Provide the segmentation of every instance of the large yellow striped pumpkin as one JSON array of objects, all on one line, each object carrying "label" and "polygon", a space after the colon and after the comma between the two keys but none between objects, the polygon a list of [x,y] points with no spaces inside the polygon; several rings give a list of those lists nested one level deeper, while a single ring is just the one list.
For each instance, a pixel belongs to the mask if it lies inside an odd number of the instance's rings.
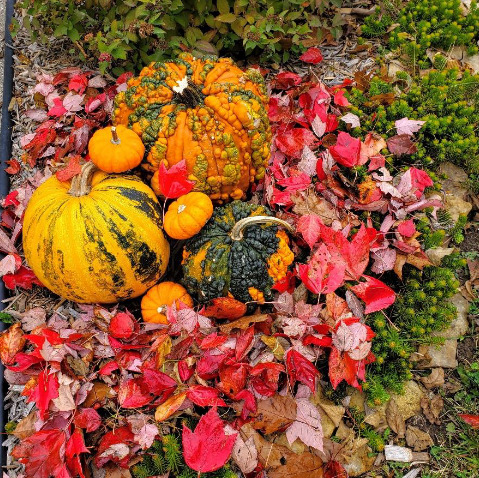
[{"label": "large yellow striped pumpkin", "polygon": [[154,192],[139,179],[133,176],[110,175],[94,170],[95,166],[89,163],[83,167],[81,175],[77,176],[70,182],[62,182],[52,176],[36,190],[29,202],[25,213],[23,231],[23,246],[27,262],[43,284],[57,294],[72,301],[86,303],[110,303],[139,296],[156,283],[166,270],[169,257],[169,245],[161,229],[161,212]]}]

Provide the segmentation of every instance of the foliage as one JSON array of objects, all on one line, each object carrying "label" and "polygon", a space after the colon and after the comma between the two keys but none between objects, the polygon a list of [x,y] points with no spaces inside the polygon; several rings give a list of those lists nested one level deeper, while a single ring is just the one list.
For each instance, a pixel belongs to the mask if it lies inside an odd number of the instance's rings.
[{"label": "foliage", "polygon": [[[293,54],[297,54],[318,43],[324,33],[323,28],[328,28],[336,37],[342,32],[343,19],[334,9],[342,4],[342,0],[328,0],[324,2],[305,2],[301,0],[254,0],[123,0],[119,1],[105,0],[54,0],[46,2],[39,0],[21,0],[17,6],[26,10],[23,23],[33,37],[47,43],[50,36],[67,37],[76,45],[83,59],[97,58],[103,71],[111,66],[116,74],[125,71],[137,71],[146,64],[172,57],[185,50],[190,50],[197,56],[204,54],[243,56],[260,53],[262,61],[285,61]],[[13,32],[20,26],[14,23]]]},{"label": "foliage", "polygon": [[396,79],[374,77],[365,88],[353,88],[348,98],[354,104],[350,111],[361,118],[361,127],[353,130],[355,134],[364,134],[373,129],[378,132],[389,136],[393,134],[396,120],[405,117],[426,122],[417,134],[416,151],[409,157],[394,159],[394,165],[423,163],[426,167],[435,168],[439,162],[449,161],[468,168],[471,173],[479,173],[479,139],[476,134],[477,125],[479,121],[479,75],[473,75],[467,70],[461,74],[458,69],[448,69],[443,71],[431,71],[420,78],[416,79],[409,86],[407,81],[403,81],[400,73]]},{"label": "foliage", "polygon": [[[188,467],[184,460],[180,436],[177,434],[170,434],[168,435],[162,435],[161,440],[156,440],[149,449],[145,452],[140,461],[130,469],[134,478],[147,478],[153,476],[160,476],[168,473],[173,473],[176,478],[196,478],[197,472]],[[203,478],[234,478],[236,475],[228,464],[216,471],[208,473],[200,473]]]},{"label": "foliage", "polygon": [[386,8],[384,12],[381,7],[377,7],[375,14],[367,18],[361,28],[363,35],[367,37],[383,36],[390,30],[389,47],[393,50],[405,54],[422,69],[430,67],[431,63],[426,54],[429,49],[440,50],[447,52],[453,47],[464,46],[468,54],[472,55],[478,53],[477,41],[479,37],[479,11],[476,1],[472,1],[468,14],[464,15],[460,0],[441,0],[433,4],[428,0],[414,0],[406,3],[403,9]]}]

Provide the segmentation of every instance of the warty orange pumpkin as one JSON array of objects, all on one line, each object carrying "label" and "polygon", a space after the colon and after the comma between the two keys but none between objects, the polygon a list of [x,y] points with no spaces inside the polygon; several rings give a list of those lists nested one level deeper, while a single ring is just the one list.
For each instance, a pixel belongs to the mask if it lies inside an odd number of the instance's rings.
[{"label": "warty orange pumpkin", "polygon": [[264,81],[259,71],[252,69],[245,72],[238,68],[231,59],[196,59],[191,54],[183,53],[176,60],[152,63],[141,71],[139,76],[129,80],[126,91],[119,93],[115,100],[114,123],[127,125],[140,135],[148,151],[143,167],[153,175],[162,161],[168,169],[185,158],[190,180],[195,181],[195,190],[208,194],[213,200],[220,201],[243,198],[251,183],[263,177],[270,153],[271,132],[267,112],[268,100]]},{"label": "warty orange pumpkin", "polygon": [[26,208],[23,230],[23,246],[27,262],[43,284],[55,293],[69,300],[84,303],[111,303],[140,296],[160,279],[166,269],[169,258],[169,245],[161,229],[161,211],[156,197],[152,190],[135,176],[109,175],[96,169],[91,162],[83,166],[81,174],[66,182],[61,182],[54,176],[45,181],[33,194]]}]

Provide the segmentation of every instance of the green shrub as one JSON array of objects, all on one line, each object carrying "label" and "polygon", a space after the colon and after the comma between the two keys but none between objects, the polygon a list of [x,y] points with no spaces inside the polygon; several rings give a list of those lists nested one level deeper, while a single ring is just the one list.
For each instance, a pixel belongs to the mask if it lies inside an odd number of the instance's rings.
[{"label": "green shrub", "polygon": [[[340,6],[342,0],[328,0],[320,2],[299,0],[76,0],[20,0],[17,6],[26,10],[23,21],[33,38],[48,42],[49,36],[68,37],[88,57],[100,58],[103,69],[109,67],[111,60],[116,68],[113,72],[118,73],[124,69],[138,70],[145,64],[170,57],[185,49],[190,49],[196,54],[218,54],[244,57],[253,53],[262,53],[262,60],[282,61],[305,49],[305,41],[312,39],[315,44],[321,37],[323,27],[328,27],[336,37],[341,31],[342,19],[338,12],[336,16],[329,8]],[[13,33],[18,28],[18,24],[13,24]],[[322,15],[327,9],[329,15]]]},{"label": "green shrub", "polygon": [[396,133],[394,121],[405,117],[426,122],[415,136],[417,148],[416,154],[393,159],[396,166],[402,163],[419,164],[432,168],[444,161],[450,161],[467,169],[471,173],[479,174],[479,139],[477,135],[477,127],[479,123],[479,75],[474,75],[467,71],[461,74],[456,68],[441,71],[433,70],[421,78],[415,79],[409,87],[398,73],[398,84],[406,85],[403,90],[398,90],[392,104],[378,104],[377,95],[395,92],[393,83],[380,78],[373,78],[367,90],[363,91],[357,88],[351,90],[349,98],[353,105],[351,112],[359,116],[361,120],[361,127],[353,129],[353,134],[363,135],[372,130],[391,137]]}]

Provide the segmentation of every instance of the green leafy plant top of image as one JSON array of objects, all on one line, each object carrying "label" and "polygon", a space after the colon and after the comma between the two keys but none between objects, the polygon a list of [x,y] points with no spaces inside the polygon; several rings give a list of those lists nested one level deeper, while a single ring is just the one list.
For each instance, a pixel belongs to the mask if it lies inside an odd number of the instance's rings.
[{"label": "green leafy plant top of image", "polygon": [[[291,54],[299,53],[320,40],[323,28],[328,28],[336,37],[341,33],[343,21],[339,13],[335,13],[331,8],[341,6],[342,0],[309,1],[299,0],[170,0],[51,0],[47,2],[40,0],[20,0],[16,7],[22,9],[22,22],[34,39],[48,42],[51,37],[68,37],[86,59],[99,58],[102,70],[111,69],[117,74],[125,70],[138,71],[146,64],[175,56],[181,51],[190,50],[197,56],[209,54],[244,58],[252,53],[261,54],[261,61],[286,61]],[[16,19],[12,25],[13,34],[19,29]]]}]

